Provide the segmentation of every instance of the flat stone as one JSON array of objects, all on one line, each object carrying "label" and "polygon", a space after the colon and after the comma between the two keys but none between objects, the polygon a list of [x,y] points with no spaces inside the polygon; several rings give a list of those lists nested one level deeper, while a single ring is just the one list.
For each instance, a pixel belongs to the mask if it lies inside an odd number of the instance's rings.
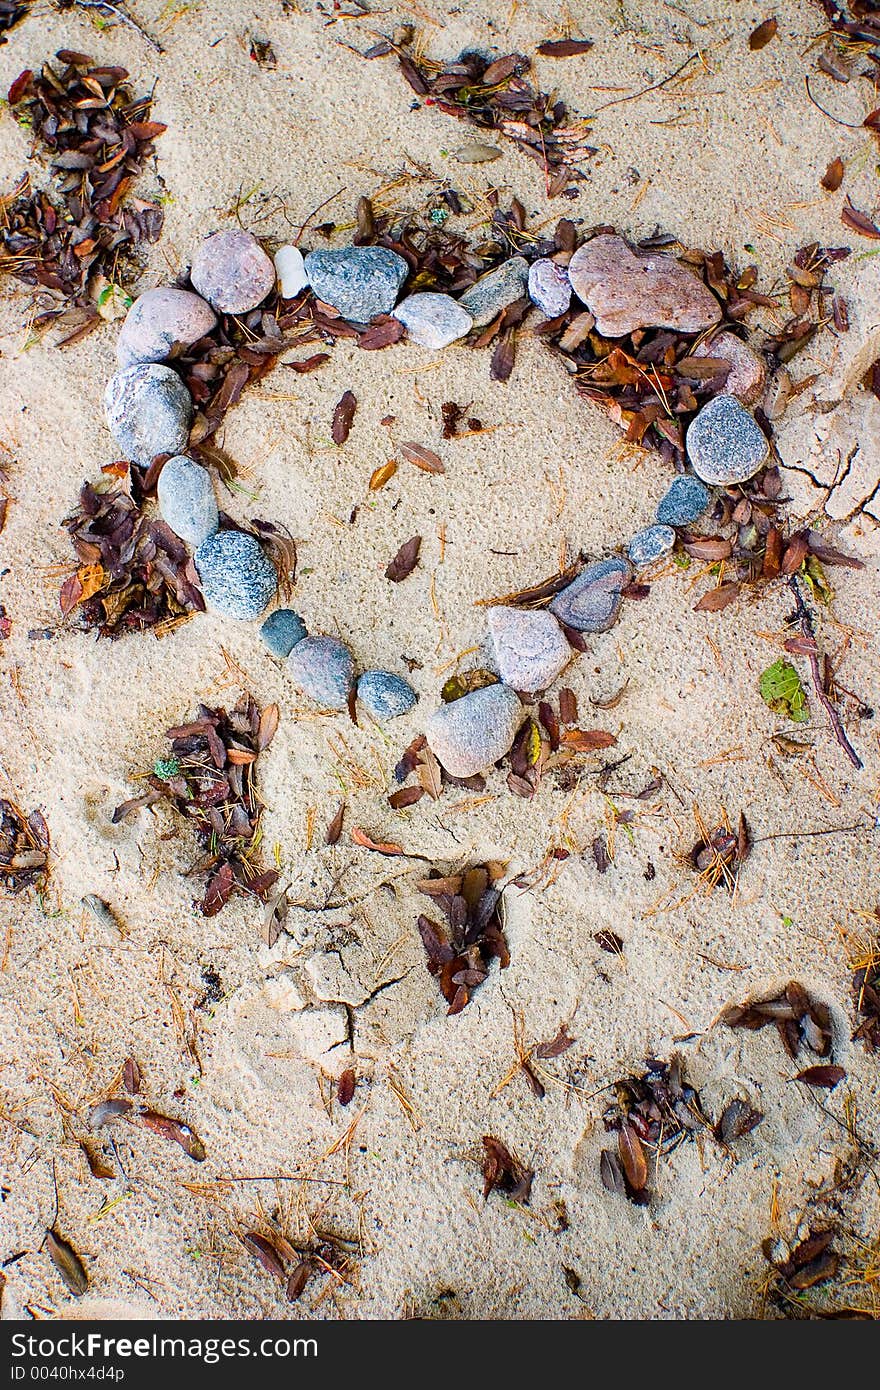
[{"label": "flat stone", "polygon": [[684,526],[698,519],[707,509],[711,500],[711,494],[700,480],[690,475],[681,475],[675,477],[667,492],[658,505],[656,512],[657,521],[662,524],[672,526]]},{"label": "flat stone", "polygon": [[168,460],[162,468],[157,485],[157,497],[161,516],[175,534],[195,550],[217,531],[219,523],[218,507],[211,477],[205,468],[182,454]]},{"label": "flat stone", "polygon": [[298,689],[321,706],[342,710],[346,709],[354,675],[354,661],[347,647],[335,638],[323,636],[305,638],[294,646],[287,659],[288,672]]},{"label": "flat stone", "polygon": [[437,350],[445,347],[466,335],[473,326],[473,320],[455,299],[445,293],[421,292],[405,297],[394,310],[394,317],[404,324],[409,340],[418,345]]},{"label": "flat stone", "polygon": [[211,332],[217,322],[215,314],[208,303],[197,294],[172,287],[159,287],[145,291],[129,309],[117,340],[116,353],[122,367],[140,363],[160,362],[175,356]]},{"label": "flat stone", "polygon": [[505,683],[516,690],[531,693],[547,689],[571,660],[572,650],[555,617],[547,611],[534,611],[496,605],[488,610],[488,623],[499,673]]},{"label": "flat stone", "polygon": [[671,526],[663,524],[655,524],[642,529],[632,537],[628,547],[628,557],[633,564],[641,566],[650,564],[661,558],[673,549],[676,539],[676,533]]},{"label": "flat stone", "polygon": [[411,685],[404,679],[390,672],[383,670],[371,670],[364,673],[358,681],[357,692],[358,697],[372,717],[380,722],[399,717],[407,713],[417,703],[417,696]]},{"label": "flat stone", "polygon": [[440,763],[451,776],[470,777],[489,767],[508,752],[525,715],[525,710],[514,690],[505,684],[494,684],[479,689],[441,707],[429,720],[426,730],[428,744]]},{"label": "flat stone", "polygon": [[719,302],[701,280],[673,257],[663,253],[636,251],[619,235],[601,234],[586,242],[574,253],[568,268],[569,278],[575,293],[596,317],[596,332],[605,337],[622,337],[640,328],[665,327],[687,332],[698,332],[718,322],[722,316]]},{"label": "flat stone", "polygon": [[766,437],[754,419],[732,395],[720,394],[705,404],[691,422],[686,433],[686,448],[688,457],[696,473],[704,482],[715,485],[734,485],[748,480],[766,463],[769,453],[769,445]]},{"label": "flat stone", "polygon": [[565,313],[569,309],[572,293],[572,289],[566,268],[547,258],[540,258],[531,264],[528,275],[528,292],[531,299],[548,317],[553,318]]},{"label": "flat stone", "polygon": [[619,557],[610,557],[587,566],[549,605],[550,611],[563,623],[581,632],[592,633],[605,631],[615,623],[622,598],[622,589],[629,583],[632,571],[627,561]]},{"label": "flat stone", "polygon": [[117,372],[108,382],[104,395],[105,414],[108,428],[128,461],[147,468],[155,455],[162,453],[179,455],[187,446],[193,407],[189,392],[178,374],[167,366],[146,363],[133,365]]},{"label": "flat stone", "polygon": [[274,287],[276,278],[275,266],[253,234],[240,230],[229,230],[213,234],[204,240],[195,255],[190,274],[192,285],[213,307],[223,313],[242,314],[256,308]]},{"label": "flat stone", "polygon": [[460,296],[459,304],[472,318],[474,327],[484,327],[509,305],[527,294],[529,265],[523,257],[515,256],[481,277]]},{"label": "flat stone", "polygon": [[308,284],[308,278],[305,269],[304,258],[299,248],[288,244],[280,247],[274,256],[274,265],[279,282],[282,297],[289,300],[295,298]]},{"label": "flat stone", "polygon": [[317,953],[304,963],[304,973],[315,996],[320,1002],[341,1003],[356,1008],[364,1003],[370,991],[346,966],[337,950]]},{"label": "flat stone", "polygon": [[740,400],[745,405],[753,405],[760,399],[765,389],[767,373],[764,362],[744,341],[732,333],[724,331],[719,333],[695,349],[694,356],[717,358],[729,363],[731,368],[725,383],[724,392]]},{"label": "flat stone", "polygon": [[376,315],[391,312],[394,308],[398,294],[409,272],[407,261],[389,249],[377,246],[357,247],[351,246],[342,249],[312,251],[305,258],[305,267],[311,287],[318,298],[336,309],[345,320],[366,324]]},{"label": "flat stone", "polygon": [[254,620],[263,612],[274,596],[277,586],[277,573],[255,538],[243,532],[227,530],[217,532],[197,550],[194,558],[207,608],[227,617],[242,621]]},{"label": "flat stone", "polygon": [[307,637],[307,630],[301,618],[291,609],[277,609],[266,618],[260,629],[260,637],[271,654],[281,659],[286,658],[295,645]]}]

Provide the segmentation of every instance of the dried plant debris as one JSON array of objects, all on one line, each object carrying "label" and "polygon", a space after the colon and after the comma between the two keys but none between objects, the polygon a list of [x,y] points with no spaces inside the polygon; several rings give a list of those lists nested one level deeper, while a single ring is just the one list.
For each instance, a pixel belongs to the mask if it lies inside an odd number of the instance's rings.
[{"label": "dried plant debris", "polygon": [[805,1292],[821,1286],[834,1279],[840,1267],[840,1257],[831,1245],[838,1233],[833,1225],[824,1229],[812,1230],[792,1248],[779,1238],[769,1237],[762,1242],[762,1251],[773,1271],[767,1287],[767,1295],[771,1301],[785,1308],[789,1315],[799,1308],[801,1316],[811,1316],[819,1312],[819,1308],[809,1308],[803,1297]]},{"label": "dried plant debris", "polygon": [[89,1278],[82,1260],[72,1245],[54,1229],[46,1230],[45,1243],[46,1251],[67,1289],[74,1297],[82,1297],[89,1289]]},{"label": "dried plant debris", "polygon": [[279,876],[278,870],[261,867],[261,822],[263,805],[258,792],[256,773],[258,758],[271,742],[278,725],[278,706],[268,704],[262,712],[250,696],[244,696],[231,712],[200,705],[194,721],[166,731],[171,748],[168,756],[156,760],[153,771],[144,778],[146,790],[115,809],[112,822],[117,823],[144,807],[166,802],[194,827],[203,856],[189,872],[209,878],[200,907],[204,916],[213,916],[225,906],[234,891],[266,901]]},{"label": "dried plant debris", "polygon": [[512,1201],[526,1204],[529,1200],[535,1172],[520,1161],[501,1140],[494,1136],[488,1135],[482,1138],[483,1152],[482,1165],[484,1198],[488,1198],[494,1189],[502,1192]]},{"label": "dried plant debris", "polygon": [[311,1278],[327,1275],[339,1282],[351,1283],[355,1271],[355,1254],[358,1248],[358,1242],[315,1227],[309,1243],[301,1244],[294,1243],[277,1231],[265,1232],[247,1231],[240,1236],[243,1245],[266,1273],[283,1285],[287,1300],[294,1303],[302,1294]]},{"label": "dried plant debris", "polygon": [[732,893],[737,887],[739,871],[751,851],[751,837],[744,813],[740,812],[736,831],[731,827],[726,811],[722,811],[718,823],[708,828],[698,809],[694,807],[694,817],[700,837],[690,850],[688,857],[691,866],[699,876],[706,892],[711,892],[721,883]]},{"label": "dried plant debris", "polygon": [[502,890],[496,886],[503,875],[503,866],[496,863],[474,865],[461,873],[446,876],[436,869],[418,885],[420,891],[431,898],[435,907],[446,918],[446,925],[441,925],[423,915],[418,916],[417,925],[426,953],[428,970],[437,980],[440,991],[449,1006],[448,1015],[458,1014],[467,1005],[473,993],[487,978],[492,960],[497,959],[502,970],[510,964],[510,955],[504,929]]},{"label": "dried plant debris", "polygon": [[698,1093],[685,1079],[682,1059],[674,1054],[670,1061],[648,1060],[644,1074],[623,1077],[614,1084],[615,1102],[604,1111],[603,1120],[606,1131],[617,1133],[617,1149],[603,1149],[600,1158],[600,1175],[605,1189],[626,1197],[637,1205],[645,1205],[651,1200],[650,1175],[658,1157],[670,1152],[686,1139],[691,1138],[708,1127]]},{"label": "dried plant debris", "polygon": [[[875,932],[857,946],[853,954],[853,971],[852,990],[854,1006],[860,1019],[852,1038],[863,1042],[870,1051],[880,1051],[880,935]],[[880,923],[880,908],[875,908],[873,916]]]},{"label": "dried plant debris", "polygon": [[32,887],[42,888],[48,876],[49,832],[45,819],[39,810],[34,810],[27,816],[11,801],[0,798],[0,883],[7,894],[13,895]]},{"label": "dried plant debris", "polygon": [[0,46],[7,41],[7,37],[12,28],[22,20],[35,3],[35,0],[0,0]]},{"label": "dried plant debris", "polygon": [[[803,1047],[824,1058],[830,1054],[832,1045],[832,1018],[828,1006],[810,995],[799,982],[792,980],[780,991],[771,997],[727,1006],[720,1015],[721,1021],[730,1028],[741,1028],[753,1031],[769,1026],[775,1026],[787,1054],[794,1061]],[[797,1079],[811,1080],[803,1074]]]}]

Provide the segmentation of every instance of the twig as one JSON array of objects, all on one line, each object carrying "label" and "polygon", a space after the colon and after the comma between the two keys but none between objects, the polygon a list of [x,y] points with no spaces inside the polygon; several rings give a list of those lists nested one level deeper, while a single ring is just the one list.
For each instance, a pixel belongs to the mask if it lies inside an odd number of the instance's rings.
[{"label": "twig", "polygon": [[852,129],[863,129],[862,122],[854,123],[847,122],[835,116],[820,104],[811,91],[809,81],[809,75],[805,75],[805,84],[808,97],[814,106],[823,114],[837,124]]},{"label": "twig", "polygon": [[78,8],[109,11],[119,22],[132,28],[157,52],[161,54],[165,52],[161,44],[146,31],[130,16],[117,6],[104,0],[74,0]]},{"label": "twig", "polygon": [[790,838],[799,839],[803,837],[810,837],[852,833],[862,830],[872,830],[872,825],[862,822],[847,826],[773,833],[754,837],[753,844],[783,838]]},{"label": "twig", "polygon": [[795,598],[797,615],[802,635],[812,643],[813,649],[807,653],[814,687],[819,700],[828,715],[836,740],[846,753],[855,768],[860,770],[864,767],[862,761],[849,741],[838,712],[825,691],[819,664],[818,654],[812,620],[800,591],[795,574],[787,580]]},{"label": "twig", "polygon": [[700,56],[698,52],[694,52],[673,72],[663,79],[626,96],[612,99],[595,108],[596,113],[611,106],[633,100],[653,91],[663,87],[673,80],[696,58]]}]

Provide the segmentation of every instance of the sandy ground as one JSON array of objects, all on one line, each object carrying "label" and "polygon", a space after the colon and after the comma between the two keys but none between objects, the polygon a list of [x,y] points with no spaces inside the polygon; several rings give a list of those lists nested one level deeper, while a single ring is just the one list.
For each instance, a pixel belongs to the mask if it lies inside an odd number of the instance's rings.
[{"label": "sandy ground", "polygon": [[[623,450],[615,427],[575,396],[557,362],[526,340],[508,385],[489,382],[487,354],[399,347],[368,355],[341,343],[313,377],[276,370],[229,415],[224,442],[246,471],[229,511],[284,521],[300,542],[296,606],[312,629],[342,635],[362,666],[418,660],[419,709],[384,732],[306,710],[249,627],[204,616],[159,643],[147,635],[106,644],[62,627],[49,642],[28,641],[28,630],[58,626],[56,567],[70,556],[62,529],[82,481],[115,456],[98,401],[115,362],[112,326],[63,351],[26,344],[27,295],[7,280],[0,293],[0,430],[12,460],[0,596],[14,624],[1,653],[2,794],[46,812],[54,854],[47,894],[0,904],[0,1260],[9,1260],[4,1317],[118,1311],[168,1317],[601,1317],[686,1318],[759,1316],[767,1234],[794,1235],[810,1197],[845,1152],[848,1096],[862,1134],[878,1133],[878,1063],[849,1037],[853,1026],[844,929],[875,904],[879,755],[874,723],[850,721],[866,769],[856,774],[817,717],[811,758],[785,761],[768,740],[784,724],[759,701],[757,676],[780,652],[787,598],[778,590],[717,616],[694,613],[690,575],[671,572],[569,671],[583,708],[629,684],[620,705],[596,718],[632,757],[609,786],[609,797],[640,790],[658,768],[666,787],[614,841],[614,864],[600,877],[588,848],[609,817],[608,802],[591,784],[573,800],[547,785],[530,804],[509,795],[499,774],[480,801],[460,790],[397,814],[385,802],[395,758],[419,729],[457,655],[485,639],[476,597],[502,593],[555,571],[562,550],[605,553],[650,519],[668,478],[656,456]],[[583,58],[538,61],[537,75],[583,113],[660,80],[699,48],[686,80],[598,112],[592,140],[601,148],[577,202],[545,201],[537,168],[510,149],[489,167],[458,165],[450,155],[470,132],[415,101],[391,62],[356,56],[407,12],[328,22],[329,5],[138,2],[136,14],[166,47],[160,57],[132,30],[95,27],[85,14],[37,12],[0,49],[0,87],[63,45],[127,65],[169,127],[146,187],[165,190],[167,220],[141,288],[169,279],[245,193],[242,222],[281,240],[326,198],[336,219],[415,161],[475,196],[491,182],[518,196],[536,221],[566,214],[647,236],[657,225],[742,265],[754,259],[767,286],[808,240],[873,249],[840,226],[841,194],[822,193],[819,176],[840,153],[855,206],[877,210],[875,139],[822,116],[803,90],[821,17],[813,5],[784,0],[778,39],[752,55],[746,41],[764,8],[715,0],[571,3],[567,16],[596,46]],[[162,813],[112,827],[108,816],[198,700],[233,703],[243,686],[281,706],[281,728],[265,761],[266,846],[276,847],[293,906],[286,934],[271,951],[260,940],[260,911],[240,899],[211,921],[193,909],[192,844]],[[861,254],[833,270],[853,325],[847,338],[825,333],[794,363],[794,378],[820,373],[779,427],[789,487],[801,511],[822,503],[840,450],[861,449],[827,510],[844,521],[838,541],[870,562],[862,573],[837,571],[834,616],[822,630],[846,686],[878,705],[876,524],[857,509],[877,483],[878,408],[856,385],[880,340],[876,261]],[[497,857],[526,874],[556,845],[574,851],[552,883],[506,893],[512,961],[458,1018],[445,1018],[414,927],[423,863],[322,842],[343,783],[352,823],[443,866]],[[767,1115],[731,1161],[711,1141],[681,1146],[660,1168],[654,1205],[640,1210],[600,1187],[602,1086],[678,1046],[710,1112],[742,1094]],[[712,1025],[722,1005],[794,976],[832,1006],[845,1083],[832,1093],[804,1093],[772,1031],[747,1035]],[[188,1120],[208,1148],[202,1166],[141,1129],[116,1127],[119,1179],[92,1178],[75,1139],[129,1054],[140,1061],[148,1103]],[[561,32],[553,5],[427,2],[410,13],[438,58],[472,44],[527,52]],[[310,1220],[361,1242],[357,1279],[350,1285],[314,1281],[293,1308],[238,1240],[250,1228],[306,1237]],[[694,842],[693,804],[707,817],[745,810],[757,841],[735,896],[700,896],[679,856]],[[330,950],[360,983],[359,997],[397,979],[354,1013],[354,1046],[303,1056],[345,1028],[341,1009],[297,1010],[309,960]],[[537,1170],[530,1207],[481,1200],[480,1137],[495,1133]],[[577,1045],[554,1063],[543,1101],[510,1071],[517,1015],[527,1042],[552,1037],[564,1019]],[[377,496],[366,491],[370,473],[394,451],[381,417],[397,416],[396,436],[441,449],[448,472],[433,478],[405,465]],[[92,1289],[76,1306],[40,1246],[55,1209],[59,1228],[85,1257]],[[440,404],[468,401],[492,433],[441,444]],[[820,76],[816,90],[842,120],[859,122],[869,107],[867,83],[836,87]],[[26,136],[0,111],[0,168],[7,188],[26,166]],[[847,1226],[868,1244],[878,1239],[878,1209],[868,1183],[846,1207]],[[423,534],[422,566],[400,587],[381,577],[400,541]],[[339,450],[328,438],[333,405],[346,388],[360,400],[351,439]],[[324,1106],[319,1082],[353,1064],[360,1079],[351,1107]],[[123,940],[105,932],[79,905],[88,891],[108,900],[127,929]],[[270,38],[279,67],[262,73],[247,55],[246,32]],[[602,953],[592,937],[606,927],[625,939],[621,959]],[[222,999],[205,1003],[205,970],[220,976]],[[401,193],[418,206],[432,186],[414,179]]]}]

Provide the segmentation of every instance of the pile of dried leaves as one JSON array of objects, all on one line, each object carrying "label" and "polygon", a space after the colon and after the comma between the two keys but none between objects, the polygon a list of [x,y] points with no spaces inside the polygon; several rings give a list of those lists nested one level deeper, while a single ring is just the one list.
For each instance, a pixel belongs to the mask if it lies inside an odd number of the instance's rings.
[{"label": "pile of dried leaves", "polygon": [[694,807],[694,815],[700,837],[689,852],[689,861],[693,869],[698,873],[706,891],[711,891],[721,883],[732,893],[737,885],[739,869],[750,853],[751,841],[748,825],[744,813],[740,813],[736,831],[732,830],[726,811],[722,811],[719,822],[711,828],[707,827],[698,809]]},{"label": "pile of dried leaves", "polygon": [[445,876],[436,870],[418,885],[420,891],[430,897],[446,919],[446,926],[439,925],[423,915],[418,916],[417,923],[427,957],[427,968],[437,979],[439,989],[449,1006],[448,1015],[458,1014],[467,1005],[474,990],[486,980],[492,958],[497,958],[501,969],[508,967],[510,956],[504,930],[502,891],[496,886],[504,872],[504,866],[496,862],[472,866],[461,874]]},{"label": "pile of dried leaves", "polygon": [[487,1135],[482,1139],[483,1149],[482,1170],[484,1182],[483,1197],[487,1199],[493,1190],[500,1190],[513,1202],[528,1203],[535,1174],[495,1136]]},{"label": "pile of dried leaves", "polygon": [[354,1273],[357,1242],[316,1228],[312,1241],[305,1245],[294,1244],[279,1232],[273,1230],[269,1235],[250,1230],[240,1237],[245,1247],[267,1273],[284,1284],[286,1296],[291,1303],[298,1299],[312,1277],[324,1274],[350,1284]]},{"label": "pile of dried leaves", "polygon": [[[755,1031],[769,1025],[775,1025],[785,1051],[792,1060],[796,1060],[802,1046],[820,1057],[828,1057],[832,1046],[832,1018],[828,1006],[812,997],[799,982],[792,980],[777,994],[767,999],[726,1006],[720,1017],[721,1021],[729,1027]],[[815,1087],[832,1089],[847,1075],[843,1068],[834,1064],[811,1065],[792,1078]]]},{"label": "pile of dried leaves", "polygon": [[144,807],[164,801],[195,827],[197,841],[205,853],[189,873],[209,876],[200,911],[212,917],[224,907],[234,890],[265,900],[280,874],[260,867],[262,805],[256,782],[256,766],[259,756],[270,744],[279,724],[278,706],[270,703],[262,712],[250,696],[244,696],[231,712],[200,705],[196,720],[166,731],[171,745],[169,756],[157,760],[151,773],[144,778],[148,790],[117,807],[112,818],[115,824]]},{"label": "pile of dried leaves", "polygon": [[48,872],[49,832],[45,819],[39,810],[33,810],[28,817],[9,800],[0,799],[0,883],[7,893],[14,894],[33,886],[40,886],[45,882]]},{"label": "pile of dried leaves", "polygon": [[832,1228],[812,1232],[787,1253],[779,1249],[781,1243],[771,1236],[762,1241],[762,1252],[775,1271],[767,1293],[776,1301],[797,1308],[798,1300],[791,1297],[833,1278],[838,1271],[840,1260],[838,1254],[830,1248],[837,1232]]},{"label": "pile of dried leaves", "polygon": [[[861,1019],[853,1035],[855,1040],[861,1040],[872,1051],[880,1051],[880,936],[874,935],[867,941],[855,960],[852,986],[854,1006]],[[880,922],[880,908],[874,908],[874,917]]]},{"label": "pile of dried leaves", "polygon": [[708,1128],[709,1123],[703,1113],[698,1092],[684,1080],[682,1060],[675,1054],[669,1063],[649,1058],[644,1074],[624,1077],[614,1084],[615,1102],[606,1109],[602,1119],[607,1132],[617,1132],[617,1150],[603,1149],[600,1155],[600,1174],[605,1189],[623,1196],[638,1205],[645,1205],[651,1200],[649,1160],[670,1152],[683,1141]]}]

